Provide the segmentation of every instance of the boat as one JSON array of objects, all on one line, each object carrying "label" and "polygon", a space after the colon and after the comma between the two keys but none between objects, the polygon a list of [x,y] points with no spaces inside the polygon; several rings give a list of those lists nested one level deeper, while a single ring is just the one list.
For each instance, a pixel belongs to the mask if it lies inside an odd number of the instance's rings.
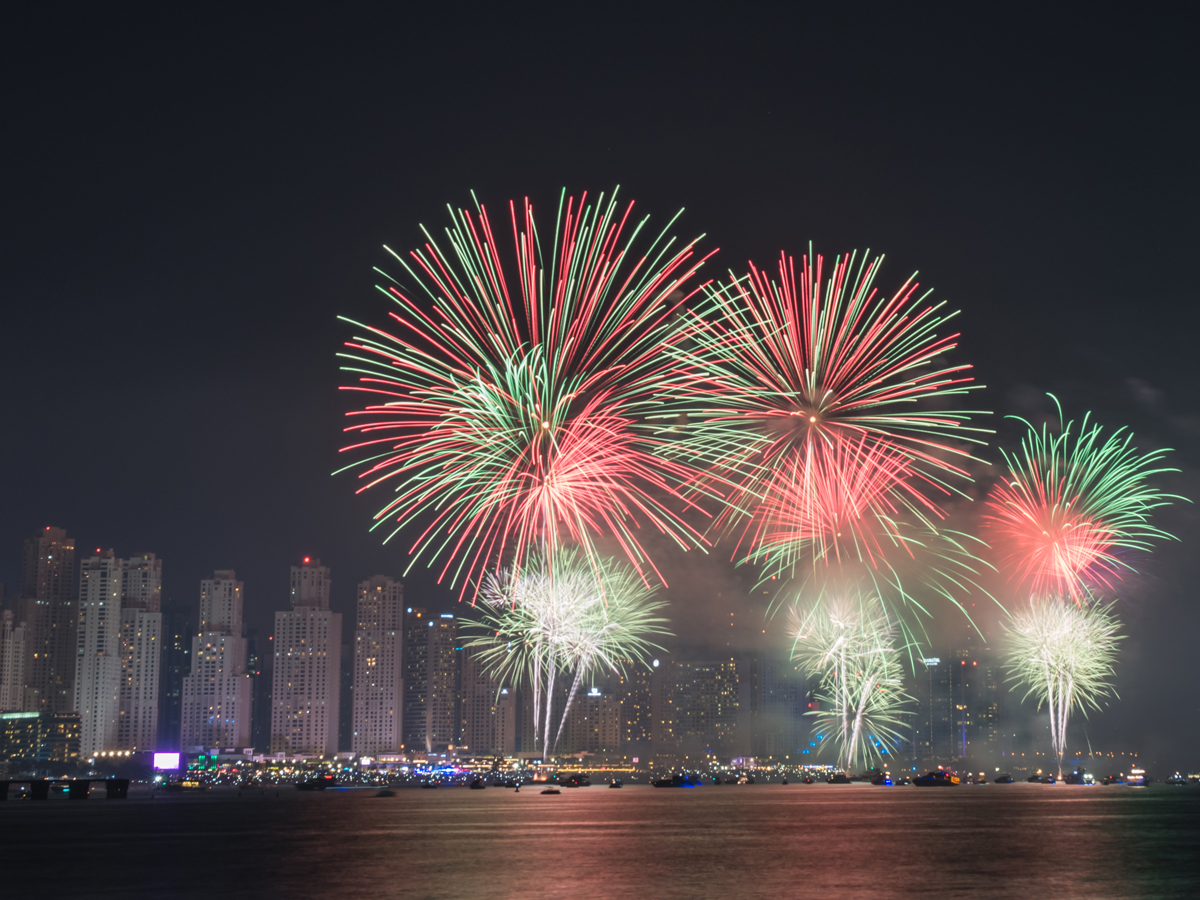
[{"label": "boat", "polygon": [[1014,783],[1013,775],[1005,773],[995,778],[993,783],[1000,784],[1010,784]]},{"label": "boat", "polygon": [[815,780],[812,776],[806,775],[802,780],[802,784],[814,784]]},{"label": "boat", "polygon": [[651,782],[652,786],[659,788],[692,788],[701,786],[702,781],[697,777],[681,773],[677,773],[668,778],[658,779]]},{"label": "boat", "polygon": [[839,772],[832,775],[827,779],[827,783],[832,784],[848,784],[852,783],[850,778],[844,773]]},{"label": "boat", "polygon": [[781,783],[783,785],[788,785],[788,780],[785,775],[782,780]]},{"label": "boat", "polygon": [[547,795],[556,795],[561,794],[561,790],[557,788],[553,787],[549,787],[542,790],[540,794]]},{"label": "boat", "polygon": [[296,789],[302,791],[325,791],[328,787],[336,785],[336,779],[332,774],[327,773],[316,775],[295,783]]},{"label": "boat", "polygon": [[1189,780],[1178,772],[1177,771],[1174,775],[1164,779],[1164,784],[1173,786],[1186,785]]},{"label": "boat", "polygon": [[623,786],[622,780],[618,778],[613,778],[609,784],[609,788],[622,788]]},{"label": "boat", "polygon": [[1129,776],[1125,783],[1131,785],[1144,786],[1147,780],[1145,770],[1139,767],[1131,768]]},{"label": "boat", "polygon": [[957,786],[961,783],[959,777],[951,772],[943,771],[931,772],[925,775],[914,778],[912,783],[916,786]]},{"label": "boat", "polygon": [[564,780],[560,778],[559,783],[560,786],[574,788],[591,786],[590,778],[587,773],[573,773]]},{"label": "boat", "polygon": [[870,784],[878,786],[893,786],[894,782],[888,773],[882,772],[874,775],[871,779]]},{"label": "boat", "polygon": [[482,777],[476,776],[469,784],[469,789],[474,790],[481,790],[487,787]]},{"label": "boat", "polygon": [[183,780],[179,781],[165,782],[160,785],[161,789],[166,792],[205,791],[211,789],[211,785],[195,780]]},{"label": "boat", "polygon": [[1094,777],[1091,773],[1087,773],[1083,768],[1078,768],[1064,776],[1063,780],[1065,784],[1074,785],[1090,785],[1095,783]]}]

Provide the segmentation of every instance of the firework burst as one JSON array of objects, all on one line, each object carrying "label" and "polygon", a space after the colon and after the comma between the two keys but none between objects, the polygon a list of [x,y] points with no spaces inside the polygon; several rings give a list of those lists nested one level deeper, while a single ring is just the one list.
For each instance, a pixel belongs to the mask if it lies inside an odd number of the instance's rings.
[{"label": "firework burst", "polygon": [[1177,470],[1161,466],[1167,450],[1140,453],[1132,444],[1132,434],[1121,428],[1107,436],[1086,415],[1077,430],[1074,421],[1065,421],[1059,406],[1059,429],[1056,435],[1044,424],[1040,430],[1021,419],[1028,429],[1019,453],[1005,455],[1010,477],[995,487],[988,501],[984,523],[992,543],[998,548],[1003,568],[1020,587],[1036,597],[1068,597],[1083,606],[1093,594],[1110,593],[1125,574],[1134,570],[1122,554],[1148,553],[1155,541],[1172,537],[1149,523],[1153,511],[1180,497],[1160,492],[1149,483],[1153,475]]},{"label": "firework burst", "polygon": [[966,367],[941,361],[956,346],[957,334],[939,335],[949,318],[910,277],[892,296],[880,294],[873,285],[883,257],[839,256],[830,267],[810,250],[796,274],[794,259],[781,255],[777,281],[758,269],[708,294],[721,314],[712,321],[694,317],[694,341],[679,351],[700,373],[693,382],[677,384],[677,394],[690,404],[687,450],[711,462],[712,479],[730,495],[718,526],[742,525],[735,557],[762,562],[768,575],[791,575],[805,555],[835,563],[850,556],[877,566],[882,544],[906,541],[901,516],[933,528],[942,515],[939,503],[954,491],[953,481],[966,478],[964,443],[982,444],[982,430],[969,425],[972,411],[935,408],[975,387]]},{"label": "firework burst", "polygon": [[1101,700],[1115,694],[1111,684],[1119,641],[1119,623],[1111,612],[1111,605],[1078,606],[1042,598],[1035,600],[1030,606],[1014,615],[1009,629],[1006,665],[1011,679],[1027,689],[1026,697],[1032,696],[1049,710],[1052,746],[1061,772],[1069,717],[1074,709],[1099,709]]},{"label": "firework burst", "polygon": [[519,566],[532,552],[554,553],[565,541],[577,543],[595,558],[594,538],[612,536],[643,578],[654,568],[636,537],[638,528],[649,524],[684,547],[699,546],[703,539],[663,502],[681,501],[678,486],[693,479],[692,467],[662,455],[662,441],[645,422],[660,407],[660,386],[684,379],[670,351],[688,337],[674,320],[692,298],[687,289],[704,258],[669,235],[674,218],[659,235],[643,241],[646,220],[632,221],[632,203],[621,208],[615,198],[567,198],[564,191],[546,259],[530,202],[509,205],[511,248],[505,253],[485,206],[451,212],[445,251],[426,230],[426,245],[399,260],[416,292],[393,280],[378,288],[397,304],[387,330],[354,323],[362,331],[341,355],[358,382],[342,389],[366,393],[370,404],[350,412],[350,431],[361,438],[341,450],[355,457],[362,491],[392,487],[393,494],[376,514],[373,528],[388,528],[387,540],[425,516],[409,551],[415,558],[442,559],[439,578],[471,585],[482,570],[508,560]]},{"label": "firework burst", "polygon": [[[534,555],[522,570],[510,569],[486,575],[481,593],[483,618],[463,623],[481,633],[464,643],[476,653],[487,671],[498,679],[529,686],[532,692],[535,739],[541,739],[544,757],[550,755],[558,741],[579,688],[586,676],[597,671],[624,672],[627,665],[644,665],[648,654],[658,646],[651,641],[654,636],[668,635],[664,619],[657,615],[666,605],[653,599],[654,593],[631,568],[609,559],[590,559],[573,549],[559,551],[551,560]],[[571,684],[556,732],[553,727],[555,685],[561,676],[571,677]]]},{"label": "firework burst", "polygon": [[816,697],[824,707],[812,713],[825,741],[837,747],[839,766],[847,771],[856,764],[865,767],[886,757],[903,739],[899,728],[905,723],[906,707],[911,699],[902,689],[903,670],[900,652],[896,646],[896,631],[877,598],[865,593],[852,600],[843,595],[834,602],[815,605],[803,613],[794,613],[794,632],[793,658],[809,676],[817,680]]}]

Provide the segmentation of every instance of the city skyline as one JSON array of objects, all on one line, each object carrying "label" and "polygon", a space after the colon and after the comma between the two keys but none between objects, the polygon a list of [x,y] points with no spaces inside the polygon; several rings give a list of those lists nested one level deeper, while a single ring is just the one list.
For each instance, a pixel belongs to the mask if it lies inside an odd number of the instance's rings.
[{"label": "city skyline", "polygon": [[[467,755],[542,755],[533,739],[528,692],[486,674],[463,643],[459,616],[406,606],[402,580],[379,574],[357,583],[357,614],[341,628],[328,606],[334,580],[331,569],[312,556],[291,567],[287,584],[290,609],[276,610],[276,626],[265,642],[275,660],[302,649],[295,693],[246,673],[253,664],[242,618],[245,588],[233,570],[218,570],[200,582],[193,608],[188,672],[182,676],[177,732],[166,702],[168,660],[159,610],[163,561],[151,552],[123,559],[106,550],[79,561],[79,614],[81,647],[103,634],[111,646],[78,666],[78,696],[105,700],[80,708],[82,754],[179,748],[193,754],[211,748],[253,748],[256,755],[403,757],[456,750]],[[817,704],[813,685],[784,653],[762,646],[698,659],[661,652],[654,665],[592,675],[568,715],[556,753],[680,762],[706,758],[765,758],[828,763],[831,757],[809,713]],[[966,628],[936,656],[921,657],[907,681],[912,699],[903,742],[895,743],[886,762],[899,767],[945,764],[1023,767],[1043,742],[1043,724],[1003,682],[999,654]],[[337,657],[349,645],[351,678],[352,736],[338,735],[340,689]],[[251,697],[262,690],[274,696],[265,746],[251,741]],[[5,615],[0,670],[13,669],[15,612]],[[283,720],[315,713],[318,721],[298,732]],[[8,696],[37,699],[37,692],[19,691],[11,678],[0,684]],[[1121,741],[1095,748],[1102,754],[1136,755]],[[96,613],[104,600],[120,624],[114,631]],[[47,526],[57,548],[71,540],[66,530]],[[133,672],[154,671],[139,694]],[[159,643],[158,658],[149,660],[145,647],[151,638]],[[1078,731],[1069,742],[1069,755],[1079,756]],[[24,547],[41,547],[35,535]],[[141,734],[130,726],[141,718]],[[323,670],[322,658],[336,660]]]}]

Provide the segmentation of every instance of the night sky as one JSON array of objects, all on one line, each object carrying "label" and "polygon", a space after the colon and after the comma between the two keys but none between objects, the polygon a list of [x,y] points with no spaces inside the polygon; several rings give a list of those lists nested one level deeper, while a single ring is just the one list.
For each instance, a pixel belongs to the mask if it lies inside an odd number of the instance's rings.
[{"label": "night sky", "polygon": [[[94,19],[57,11],[8,17],[6,29],[0,426],[0,581],[18,590],[20,542],[46,524],[67,528],[82,555],[97,547],[164,558],[164,597],[195,604],[201,577],[231,566],[246,583],[248,623],[268,631],[273,610],[287,606],[288,567],[311,554],[332,567],[334,606],[350,613],[357,581],[379,572],[399,575],[406,560],[365,530],[377,501],[353,496],[353,477],[332,478],[345,408],[334,354],[350,335],[337,314],[378,322],[387,312],[371,268],[420,242],[419,222],[442,229],[446,203],[468,205],[472,188],[493,208],[527,194],[548,216],[561,190],[620,190],[658,223],[687,207],[675,232],[720,249],[707,276],[815,246],[828,256],[864,246],[888,254],[880,286],[897,286],[911,271],[959,310],[960,358],[988,388],[974,398],[1006,447],[1019,435],[1003,414],[1044,415],[1053,390],[1070,414],[1134,428],[1140,447],[1170,446],[1183,473],[1160,481],[1166,490],[1200,498],[1200,424],[1194,255],[1200,242],[1195,8],[1094,5],[1078,16],[1002,6],[992,15],[930,15],[832,5],[784,14],[694,3],[668,13],[651,7],[565,6],[545,18],[502,4],[483,16],[455,6],[442,19],[396,4],[390,16],[325,16],[290,8],[268,18],[105,9]],[[1196,764],[1200,711],[1196,692],[1200,529],[1195,507],[1178,507],[1157,521],[1182,539],[1154,556],[1121,613],[1128,635],[1117,684],[1124,700],[1087,723],[1093,741],[1111,749],[1141,748],[1171,767]],[[735,611],[740,635],[764,630],[764,604],[717,556],[693,586],[684,575],[669,592],[682,651],[723,646],[708,625]],[[406,580],[410,603],[449,609],[453,598],[422,571]],[[698,572],[688,560],[669,558],[666,571]],[[723,578],[721,599],[699,587]]]}]

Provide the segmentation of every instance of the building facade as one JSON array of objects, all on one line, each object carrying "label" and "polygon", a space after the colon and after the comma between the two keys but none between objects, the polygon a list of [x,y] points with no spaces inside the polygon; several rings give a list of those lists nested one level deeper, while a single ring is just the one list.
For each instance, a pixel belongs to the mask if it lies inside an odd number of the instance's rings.
[{"label": "building facade", "polygon": [[121,663],[116,747],[111,749],[135,751],[153,751],[157,745],[162,652],[161,561],[153,554],[142,554],[121,561],[120,656]]},{"label": "building facade", "polygon": [[329,610],[330,570],[320,565],[320,560],[306,557],[302,566],[291,568],[291,591],[292,609],[275,613],[271,736],[270,753],[287,755],[333,756],[337,753],[340,689],[342,616]]},{"label": "building facade", "polygon": [[357,617],[353,648],[352,732],[351,751],[358,757],[399,752],[403,742],[402,722],[404,697],[403,660],[403,627],[404,623],[403,584],[389,577],[380,575],[358,584]]},{"label": "building facade", "polygon": [[28,711],[69,712],[74,709],[75,698],[77,603],[75,572],[75,543],[63,529],[48,526],[36,536],[25,541],[23,548],[23,579],[21,596],[17,603],[17,623],[24,628],[25,652],[25,694],[21,705]]},{"label": "building facade", "polygon": [[246,672],[246,642],[242,634],[244,588],[233,570],[217,570],[212,578],[201,581],[199,613],[200,633],[192,638],[191,671],[182,681],[181,747],[189,752],[215,748],[244,748],[251,745],[252,679]]},{"label": "building facade", "polygon": [[110,549],[83,561],[81,567],[76,636],[78,653],[73,705],[80,715],[80,753],[85,760],[102,751],[116,749],[121,687],[121,562]]},{"label": "building facade", "polygon": [[26,665],[25,656],[26,649],[25,630],[23,626],[17,623],[16,614],[11,610],[2,610],[0,614],[0,712],[16,712],[24,710]]}]

